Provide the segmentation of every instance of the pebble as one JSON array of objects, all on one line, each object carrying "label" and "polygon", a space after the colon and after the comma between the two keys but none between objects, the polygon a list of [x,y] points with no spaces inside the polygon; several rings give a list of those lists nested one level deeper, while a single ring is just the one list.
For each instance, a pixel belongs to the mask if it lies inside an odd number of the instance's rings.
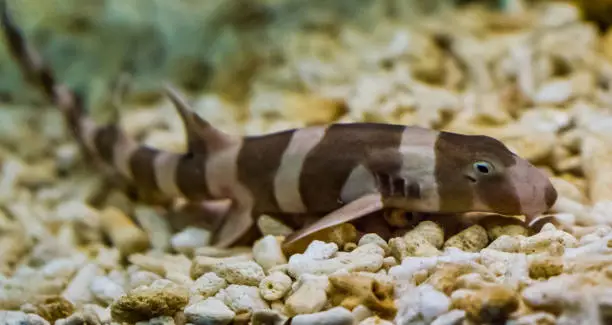
[{"label": "pebble", "polygon": [[220,300],[213,298],[207,298],[207,299],[188,306],[185,310],[185,315],[188,321],[194,325],[225,325],[230,323],[237,314],[229,308]]},{"label": "pebble", "polygon": [[352,313],[346,309],[341,307],[335,307],[330,309],[316,313],[295,316],[290,323],[293,325],[352,325],[354,321]]}]

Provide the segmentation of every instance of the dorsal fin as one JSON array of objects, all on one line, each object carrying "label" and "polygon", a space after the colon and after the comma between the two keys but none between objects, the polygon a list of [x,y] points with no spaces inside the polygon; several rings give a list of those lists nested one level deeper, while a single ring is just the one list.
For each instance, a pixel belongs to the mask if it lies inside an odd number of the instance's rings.
[{"label": "dorsal fin", "polygon": [[194,112],[189,105],[174,87],[170,84],[166,83],[164,88],[166,92],[180,116],[184,125],[187,138],[188,152],[203,152],[220,150],[229,146],[235,143],[235,138],[214,127],[207,121],[203,119]]}]

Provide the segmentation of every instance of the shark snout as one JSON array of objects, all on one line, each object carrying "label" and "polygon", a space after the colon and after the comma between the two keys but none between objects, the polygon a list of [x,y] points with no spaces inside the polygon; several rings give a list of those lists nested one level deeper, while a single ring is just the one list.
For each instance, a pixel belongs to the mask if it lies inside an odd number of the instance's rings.
[{"label": "shark snout", "polygon": [[550,180],[547,174],[538,168],[521,159],[517,164],[517,170],[519,175],[515,178],[515,187],[517,191],[520,207],[523,215],[532,218],[544,213],[550,209],[555,203],[558,197],[557,191]]}]

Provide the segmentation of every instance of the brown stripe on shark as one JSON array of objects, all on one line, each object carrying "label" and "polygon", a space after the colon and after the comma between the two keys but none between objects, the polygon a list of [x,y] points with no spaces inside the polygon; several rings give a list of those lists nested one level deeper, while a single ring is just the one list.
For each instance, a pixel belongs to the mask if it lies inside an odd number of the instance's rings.
[{"label": "brown stripe on shark", "polygon": [[187,198],[191,200],[202,200],[212,198],[208,186],[208,181],[206,175],[206,156],[198,153],[187,153],[179,158],[176,166],[175,175],[176,184],[181,193]]},{"label": "brown stripe on shark", "polygon": [[249,189],[253,196],[257,198],[255,201],[255,210],[259,211],[272,212],[280,211],[279,206],[275,194],[275,179],[278,170],[281,164],[284,153],[290,142],[295,130],[292,129],[261,136],[245,137],[236,159],[237,169],[237,177],[238,181]]},{"label": "brown stripe on shark", "polygon": [[107,125],[101,126],[96,129],[93,140],[97,152],[103,161],[107,163],[112,165],[114,161],[114,148],[119,136],[119,134],[121,131],[116,124],[111,124]]},{"label": "brown stripe on shark", "polygon": [[[400,145],[405,126],[399,125],[391,125],[360,123],[353,123],[349,124],[333,124],[328,128],[324,137],[308,154],[304,162],[300,179],[300,191],[302,199],[309,212],[322,212],[335,210],[348,202],[341,202],[341,198],[345,184],[355,169],[362,164],[370,165],[369,158],[378,156],[375,152],[396,152]],[[388,166],[398,170],[398,161],[394,161]]]},{"label": "brown stripe on shark", "polygon": [[[474,183],[468,179],[466,175],[475,162],[484,160],[493,162],[505,168],[511,168],[515,163],[515,157],[500,141],[490,137],[479,135],[464,135],[448,132],[441,132],[438,137],[435,146],[436,159],[435,168],[436,179],[440,201],[440,211],[468,211],[482,205],[499,208],[503,207],[510,211],[520,211],[520,202],[515,189],[506,188],[512,183],[502,181],[502,175],[490,177],[487,181]],[[514,194],[499,196],[500,191]]]},{"label": "brown stripe on shark", "polygon": [[305,159],[310,150],[318,144],[325,135],[326,126],[311,126],[301,129],[299,129],[294,132],[288,145],[282,156],[281,164],[274,178],[274,189],[275,195],[280,211],[291,213],[301,213],[308,212],[301,197],[300,188],[300,177]]},{"label": "brown stripe on shark", "polygon": [[146,146],[140,146],[135,150],[130,158],[129,165],[133,181],[137,184],[137,186],[150,191],[158,191],[159,187],[157,186],[155,170],[155,162],[156,158],[160,153],[160,151]]}]

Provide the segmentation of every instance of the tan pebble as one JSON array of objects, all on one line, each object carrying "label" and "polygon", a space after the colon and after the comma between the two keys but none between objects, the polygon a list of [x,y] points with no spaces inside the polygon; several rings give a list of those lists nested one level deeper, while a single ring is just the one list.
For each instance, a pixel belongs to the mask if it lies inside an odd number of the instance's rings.
[{"label": "tan pebble", "polygon": [[439,250],[428,241],[424,238],[420,236],[411,236],[407,238],[396,237],[389,240],[389,244],[390,250],[391,255],[401,262],[405,257],[415,256],[422,257],[437,256],[441,254]]},{"label": "tan pebble", "polygon": [[47,186],[51,184],[56,181],[56,162],[52,160],[44,160],[36,164],[28,165],[23,166],[25,167],[19,175],[18,180],[18,184],[25,187],[31,188],[35,188],[43,186]]},{"label": "tan pebble", "polygon": [[260,283],[259,286],[260,294],[265,300],[272,301],[278,300],[285,296],[286,293],[291,289],[292,281],[290,277],[284,273],[280,272],[274,272],[265,277]]},{"label": "tan pebble", "polygon": [[352,243],[356,242],[357,238],[357,231],[355,227],[350,223],[346,223],[341,225],[337,227],[332,228],[328,236],[329,236],[327,242],[331,242],[336,243],[339,247],[343,247],[347,243]]},{"label": "tan pebble", "polygon": [[392,256],[388,256],[383,259],[383,268],[386,270],[388,270],[393,267],[399,264],[396,258]]},{"label": "tan pebble", "polygon": [[562,257],[558,256],[535,256],[530,258],[529,265],[529,274],[531,278],[536,279],[547,279],[553,276],[559,275],[563,272],[564,268],[564,262]]},{"label": "tan pebble", "polygon": [[254,261],[222,261],[213,265],[213,271],[226,280],[229,284],[236,284],[252,286],[257,286],[265,276],[265,273],[262,267]]},{"label": "tan pebble", "polygon": [[151,287],[144,287],[138,288],[121,297],[110,306],[113,320],[121,322],[128,322],[132,323],[142,321],[161,316],[172,316],[183,309],[189,301],[189,293],[187,289],[178,286],[162,287],[157,288]]},{"label": "tan pebble", "polygon": [[529,231],[524,225],[523,227],[522,221],[517,218],[511,217],[507,217],[495,215],[487,218],[481,223],[486,230],[489,238],[492,241],[503,235],[514,236],[529,236]]},{"label": "tan pebble", "polygon": [[551,252],[552,246],[556,244],[555,250],[566,248],[573,248],[578,247],[578,240],[570,234],[564,231],[558,230],[552,225],[549,224],[544,226],[540,232],[523,240],[521,246],[521,251],[529,254],[541,252]]},{"label": "tan pebble", "polygon": [[356,242],[357,238],[357,231],[353,224],[348,223],[344,223],[339,225],[316,232],[297,241],[289,245],[283,245],[283,250],[287,257],[288,256],[304,252],[311,243],[318,240],[327,243],[335,243],[338,247],[342,247],[347,243]]},{"label": "tan pebble", "polygon": [[612,173],[608,172],[612,169],[612,149],[607,141],[594,135],[589,135],[582,138],[581,155],[583,164],[583,168],[588,184],[588,197],[594,202],[612,200],[612,190],[609,185],[612,181]]},{"label": "tan pebble", "polygon": [[471,252],[477,252],[481,249],[487,246],[488,242],[488,236],[486,230],[482,226],[478,225],[473,225],[448,239],[444,244],[444,248],[453,247],[458,248],[464,251]]},{"label": "tan pebble", "polygon": [[469,273],[461,275],[457,278],[457,282],[455,286],[458,289],[481,289],[486,287],[490,285],[491,283],[484,280],[484,279],[480,274],[476,273]]},{"label": "tan pebble", "polygon": [[413,238],[419,236],[424,239],[437,249],[441,248],[444,242],[444,230],[438,223],[431,221],[422,221],[413,229],[404,235],[404,239]]},{"label": "tan pebble", "polygon": [[215,265],[222,262],[247,261],[251,261],[250,257],[246,256],[238,255],[240,256],[222,257],[196,256],[195,256],[191,265],[190,274],[192,278],[197,278],[206,273],[215,271]]},{"label": "tan pebble", "polygon": [[322,310],[328,301],[327,293],[331,286],[329,282],[328,277],[323,275],[319,276],[315,275],[303,274],[294,285],[295,287],[285,301],[286,313],[291,316],[301,314],[308,314],[317,312]]},{"label": "tan pebble", "polygon": [[377,234],[373,233],[367,233],[361,237],[358,243],[359,247],[368,244],[373,243],[379,246],[384,250],[385,254],[385,256],[389,254],[390,250],[389,246],[386,241]]},{"label": "tan pebble", "polygon": [[276,311],[280,313],[284,313],[286,307],[282,301],[275,301],[270,303],[271,309]]},{"label": "tan pebble", "polygon": [[332,288],[330,295],[330,301],[335,306],[341,306],[350,310],[360,305],[365,306],[379,316],[386,319],[392,319],[395,315],[397,311],[394,300],[394,289],[393,285],[382,283],[371,277],[349,274],[351,275],[331,275],[329,278]]},{"label": "tan pebble", "polygon": [[250,110],[254,115],[269,114],[272,112],[278,114],[279,112],[284,119],[299,121],[309,124],[327,123],[338,117],[345,109],[342,101],[324,98],[311,94],[292,92],[283,92],[279,93],[267,92],[257,92],[251,104]]},{"label": "tan pebble", "polygon": [[604,272],[609,271],[612,264],[612,257],[608,255],[589,255],[579,256],[565,260],[565,268],[563,272],[573,274],[571,273],[577,274],[591,272]]},{"label": "tan pebble", "polygon": [[263,215],[257,220],[257,225],[261,232],[265,236],[269,235],[276,236],[287,236],[293,232],[293,230],[279,221],[267,215]]},{"label": "tan pebble", "polygon": [[133,254],[128,257],[128,261],[133,265],[135,265],[146,271],[152,272],[161,276],[166,276],[166,271],[165,264],[163,260],[156,257],[137,253],[138,254]]},{"label": "tan pebble", "polygon": [[251,311],[247,311],[238,314],[234,317],[231,324],[234,325],[252,325],[250,324],[252,317],[253,313]]},{"label": "tan pebble", "polygon": [[521,242],[526,237],[522,236],[517,236],[501,235],[491,242],[487,247],[487,248],[510,253],[518,253],[521,249]]},{"label": "tan pebble", "polygon": [[17,234],[3,233],[0,237],[0,274],[10,274],[18,261],[25,255],[30,247],[31,249],[31,244],[23,235]]},{"label": "tan pebble", "polygon": [[198,247],[194,252],[194,256],[201,256],[217,258],[228,258],[226,257],[238,258],[240,257],[246,259],[251,258],[252,252],[252,247],[235,247],[224,249],[226,248],[219,248],[211,246],[207,246],[203,247]]},{"label": "tan pebble", "polygon": [[73,304],[67,300],[60,296],[44,296],[36,298],[34,302],[31,302],[32,312],[39,315],[46,320],[53,324],[58,320],[65,318],[69,316],[75,312],[75,308]]},{"label": "tan pebble", "polygon": [[408,226],[409,226],[409,221],[404,210],[398,209],[393,209],[389,211],[385,211],[384,216],[385,220],[390,226],[398,228],[404,228]]},{"label": "tan pebble", "polygon": [[149,238],[144,231],[137,227],[135,223],[126,215],[120,210],[111,206],[104,209],[100,215],[103,229],[108,235],[113,243],[119,250],[125,256],[148,249],[150,246]]},{"label": "tan pebble", "polygon": [[462,309],[466,311],[467,318],[478,323],[498,323],[507,319],[512,313],[518,309],[519,305],[519,298],[516,293],[512,290],[499,285],[494,285],[477,290],[460,289],[452,293],[451,297],[452,303],[454,308]]},{"label": "tan pebble", "polygon": [[484,266],[473,264],[461,264],[442,262],[437,264],[425,282],[432,285],[436,289],[448,295],[454,290],[457,284],[457,279],[462,275],[476,272],[483,276],[484,280],[489,280],[492,276]]},{"label": "tan pebble", "polygon": [[357,248],[357,245],[358,244],[350,242],[352,243],[345,243],[343,247],[343,251],[348,252],[350,252]]}]

